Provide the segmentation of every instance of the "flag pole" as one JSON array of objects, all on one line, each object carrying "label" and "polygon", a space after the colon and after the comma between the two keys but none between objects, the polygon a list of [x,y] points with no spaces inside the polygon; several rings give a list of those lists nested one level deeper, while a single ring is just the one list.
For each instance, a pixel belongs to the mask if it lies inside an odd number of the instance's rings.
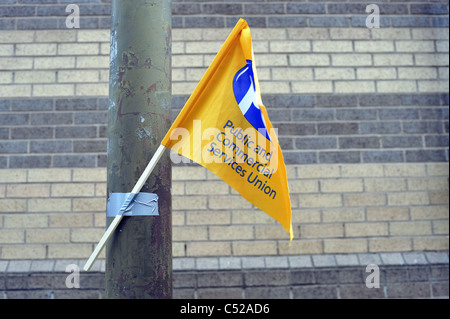
[{"label": "flag pole", "polygon": [[86,272],[90,270],[94,262],[97,258],[99,254],[119,224],[123,217],[123,214],[133,199],[140,191],[164,152],[165,148],[165,145],[160,145],[150,161],[142,174],[135,185],[130,194],[126,199],[123,204],[118,215],[116,215],[114,219],[102,237],[91,255],[83,268]]}]

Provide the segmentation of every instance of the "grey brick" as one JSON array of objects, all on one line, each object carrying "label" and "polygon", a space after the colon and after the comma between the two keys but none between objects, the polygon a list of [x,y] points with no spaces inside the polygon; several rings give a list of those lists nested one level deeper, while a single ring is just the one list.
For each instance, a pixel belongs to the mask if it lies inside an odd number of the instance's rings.
[{"label": "grey brick", "polygon": [[298,149],[333,149],[337,148],[337,139],[333,137],[313,137],[311,138],[299,138],[295,139],[295,147]]},{"label": "grey brick", "polygon": [[[55,102],[55,109],[58,110],[64,111],[73,110],[96,110],[97,108],[97,99],[93,98],[87,98],[85,99],[56,99]],[[107,108],[106,106],[105,111]]]},{"label": "grey brick", "polygon": [[70,141],[31,141],[30,144],[30,153],[55,153],[72,152],[72,142]]},{"label": "grey brick", "polygon": [[107,145],[106,140],[82,140],[80,141],[78,140],[73,142],[73,148],[75,153],[89,153],[106,152],[106,147]]},{"label": "grey brick", "polygon": [[10,19],[6,18],[2,18],[0,21],[0,30],[14,30],[16,27],[16,23],[14,18]]},{"label": "grey brick", "polygon": [[0,168],[7,168],[7,164],[8,162],[7,157],[0,156]]},{"label": "grey brick", "polygon": [[223,17],[218,17],[212,16],[210,17],[185,17],[184,20],[184,24],[186,28],[200,28],[204,27],[215,28],[222,28],[225,26],[225,22]]},{"label": "grey brick", "polygon": [[444,150],[411,150],[405,152],[406,161],[409,162],[446,162],[447,160],[446,155],[446,151]]},{"label": "grey brick", "polygon": [[53,159],[53,166],[56,167],[95,167],[96,157],[93,155],[55,155]]},{"label": "grey brick", "polygon": [[84,112],[76,113],[75,116],[75,124],[106,124],[107,122],[107,114],[106,112],[102,112],[98,111],[100,112]]},{"label": "grey brick", "polygon": [[[290,94],[288,95],[263,95],[262,98],[264,103],[267,107],[282,108],[287,108],[308,107],[314,107],[315,103],[315,97],[312,95],[306,95],[308,94],[302,95]],[[318,100],[319,98],[321,96],[318,96]],[[321,104],[317,106],[322,106]]]},{"label": "grey brick", "polygon": [[11,128],[11,138],[14,139],[46,139],[50,138],[50,140],[53,136],[53,128],[51,127],[22,127],[18,128]]},{"label": "grey brick", "polygon": [[199,299],[242,299],[243,297],[243,290],[240,288],[207,288],[205,289],[198,289],[197,291],[197,295]]},{"label": "grey brick", "polygon": [[388,284],[386,292],[387,298],[412,298],[410,297],[419,298],[425,298],[431,296],[430,287],[429,283],[403,283],[399,284],[395,284],[389,285]]},{"label": "grey brick", "polygon": [[350,149],[354,148],[355,149],[376,148],[380,148],[380,138],[378,137],[339,137],[338,142],[339,140],[339,148],[344,149]]},{"label": "grey brick", "polygon": [[449,257],[447,252],[425,252],[426,257],[429,263],[433,264],[437,264],[441,263],[448,264],[449,262]]},{"label": "grey brick", "polygon": [[428,147],[449,147],[449,136],[447,135],[431,135],[429,136],[425,136],[425,146]]},{"label": "grey brick", "polygon": [[7,114],[2,114],[0,117],[0,125],[6,125],[10,126],[15,125],[24,125],[28,124],[29,120],[29,115],[27,114],[13,113],[5,113]]},{"label": "grey brick", "polygon": [[246,288],[245,291],[245,298],[248,299],[289,299],[290,295],[290,288],[288,287],[258,287],[256,288]]},{"label": "grey brick", "polygon": [[12,111],[49,111],[53,110],[53,100],[51,99],[13,99],[12,102]]},{"label": "grey brick", "polygon": [[[80,18],[80,28],[85,29],[96,29],[100,28],[100,19],[97,17],[87,16],[81,15]],[[58,23],[58,27],[61,29],[67,29],[66,24],[66,18],[56,18],[56,19]]]},{"label": "grey brick", "polygon": [[433,281],[448,281],[449,279],[449,270],[448,263],[447,265],[437,266],[432,266],[431,269],[431,277]]},{"label": "grey brick", "polygon": [[324,14],[326,13],[326,9],[325,4],[321,3],[287,3],[286,6],[286,10],[287,14]]},{"label": "grey brick", "polygon": [[219,269],[219,263],[218,258],[212,258],[207,257],[203,258],[197,258],[196,261],[196,269],[199,270],[215,270]]},{"label": "grey brick", "polygon": [[272,122],[278,122],[287,121],[291,121],[291,111],[288,109],[269,109],[268,112],[269,117]]},{"label": "grey brick", "polygon": [[295,136],[304,135],[315,135],[316,133],[316,128],[315,124],[306,124],[286,123],[279,123],[278,124],[273,126],[278,127],[278,132],[280,136],[289,135],[297,135]]},{"label": "grey brick", "polygon": [[45,19],[39,18],[17,19],[17,29],[20,30],[28,30],[57,29],[58,23],[58,19],[56,18],[49,17]]},{"label": "grey brick", "polygon": [[440,93],[441,105],[448,106],[449,104],[449,97],[450,95],[447,93],[442,93],[441,95]]},{"label": "grey brick", "polygon": [[401,101],[402,105],[409,106],[437,106],[441,105],[441,96],[438,94],[413,94],[411,95],[401,95]]},{"label": "grey brick", "polygon": [[[37,6],[37,16],[68,16],[69,14],[70,13],[66,13],[66,5],[54,5],[50,6]],[[85,13],[81,13],[81,8],[80,10],[80,15],[84,14]]]},{"label": "grey brick", "polygon": [[284,5],[282,4],[273,4],[264,3],[260,4],[245,4],[244,9],[244,13],[247,14],[283,14],[284,12]]},{"label": "grey brick", "polygon": [[179,16],[174,16],[173,14],[172,19],[172,28],[183,28],[183,17]]},{"label": "grey brick", "polygon": [[73,114],[71,113],[60,113],[57,112],[53,113],[32,113],[30,117],[30,124],[33,125],[68,125],[73,123]]},{"label": "grey brick", "polygon": [[9,160],[9,167],[12,168],[47,168],[51,167],[51,157],[49,156],[11,156]]},{"label": "grey brick", "polygon": [[295,121],[329,121],[334,119],[334,110],[326,109],[302,109],[300,110],[293,110],[293,115],[292,119]]},{"label": "grey brick", "polygon": [[357,96],[353,95],[318,95],[316,98],[316,106],[321,107],[342,107],[340,106],[348,107],[357,106],[358,100],[357,101]]},{"label": "grey brick", "polygon": [[347,268],[342,268],[338,270],[338,279],[340,283],[356,283],[361,284],[364,282],[363,277],[363,272],[360,268],[356,269],[352,267],[352,268],[345,269]]},{"label": "grey brick", "polygon": [[357,123],[347,122],[349,123],[319,123],[318,126],[318,134],[321,135],[341,135],[358,134],[359,130],[359,124]]},{"label": "grey brick", "polygon": [[201,8],[200,4],[190,3],[172,3],[172,14],[175,15],[184,15],[201,14]]},{"label": "grey brick", "polygon": [[380,256],[382,260],[384,265],[402,265],[404,264],[404,260],[401,253],[381,253]]},{"label": "grey brick", "polygon": [[317,154],[312,152],[299,152],[285,151],[287,152],[283,152],[283,156],[286,163],[287,164],[312,164],[317,163]]},{"label": "grey brick", "polygon": [[330,14],[365,14],[366,12],[366,4],[358,3],[329,3],[327,6],[327,12]]},{"label": "grey brick", "polygon": [[312,263],[311,258],[310,256],[288,256],[288,260],[289,262],[290,268],[297,268],[312,267]]},{"label": "grey brick", "polygon": [[401,123],[399,122],[386,121],[384,122],[364,122],[360,123],[361,131],[362,134],[389,134],[400,133],[401,131]]},{"label": "grey brick", "polygon": [[448,300],[449,292],[449,287],[448,283],[444,283],[438,282],[436,283],[432,283],[432,296],[435,297],[447,297]]},{"label": "grey brick", "polygon": [[421,109],[421,118],[424,119],[449,119],[449,111],[448,107],[446,108],[431,108]]},{"label": "grey brick", "polygon": [[359,261],[358,260],[357,255],[353,254],[341,254],[343,255],[338,254],[340,255],[335,255],[336,262],[338,266],[352,266],[359,265]]},{"label": "grey brick", "polygon": [[11,104],[9,99],[0,99],[0,112],[6,112],[10,110],[10,104]]},{"label": "grey brick", "polygon": [[393,120],[398,119],[402,120],[409,119],[419,119],[419,110],[411,108],[388,108],[384,109],[379,109],[379,114],[380,120]]},{"label": "grey brick", "polygon": [[9,129],[7,128],[0,128],[0,139],[8,139],[9,137]]},{"label": "grey brick", "polygon": [[241,272],[232,272],[228,271],[228,272],[201,273],[197,273],[197,283],[198,287],[241,287],[243,284],[243,277]]},{"label": "grey brick", "polygon": [[293,287],[292,290],[293,298],[296,299],[337,299],[337,287],[329,285],[325,285],[323,286],[301,286]]},{"label": "grey brick", "polygon": [[340,109],[336,110],[336,119],[341,120],[376,120],[377,118],[377,111],[373,109]]},{"label": "grey brick", "polygon": [[387,4],[383,3],[382,5],[379,5],[380,11],[380,15],[385,15],[390,14],[388,15],[395,14],[401,14],[406,15],[409,13],[408,10],[408,5],[406,4]]},{"label": "grey brick", "polygon": [[411,4],[410,6],[411,14],[432,15],[443,15],[448,14],[448,11],[447,4],[440,4],[434,3],[436,4]]},{"label": "grey brick", "polygon": [[325,16],[321,16],[317,17],[309,17],[309,23],[310,27],[349,27],[350,21],[351,20],[347,17]]},{"label": "grey brick", "polygon": [[385,136],[387,137],[382,137],[382,147],[385,148],[418,148],[423,147],[422,137],[420,136]]},{"label": "grey brick", "polygon": [[211,4],[202,4],[203,14],[210,14],[229,15],[239,15],[243,13],[242,5],[237,3],[215,3]]},{"label": "grey brick", "polygon": [[366,163],[389,163],[404,162],[403,152],[401,151],[363,151],[362,154],[363,162]]},{"label": "grey brick", "polygon": [[359,98],[359,102],[361,106],[394,106],[401,105],[403,96],[395,94],[384,95],[378,94],[374,94],[372,95],[360,95]]},{"label": "grey brick", "polygon": [[34,16],[36,11],[36,7],[34,6],[1,6],[0,9],[0,17],[19,17]]},{"label": "grey brick", "polygon": [[[263,28],[267,27],[266,18],[263,16],[260,17],[256,16],[244,16],[243,18],[247,21],[248,25],[252,28]],[[239,19],[239,17],[226,17],[226,27],[227,27],[231,28],[235,26]]]},{"label": "grey brick", "polygon": [[415,121],[413,122],[404,122],[403,125],[403,129],[405,133],[442,133],[443,131],[443,123],[439,121]]},{"label": "grey brick", "polygon": [[107,156],[106,154],[104,155],[97,155],[97,167],[107,167]]},{"label": "grey brick", "polygon": [[430,17],[420,16],[415,17],[407,16],[408,17],[400,16],[392,16],[391,19],[392,23],[392,27],[431,27],[431,19]]},{"label": "grey brick", "polygon": [[312,257],[313,263],[315,267],[327,267],[336,266],[336,262],[334,256],[335,255],[313,255]]},{"label": "grey brick", "polygon": [[291,16],[285,15],[287,16],[269,16],[268,19],[268,27],[306,27],[308,26],[307,21],[307,17],[301,16]]},{"label": "grey brick", "polygon": [[435,27],[449,27],[449,17],[447,16],[436,16],[431,18],[432,20],[432,26]]},{"label": "grey brick", "polygon": [[55,132],[55,137],[58,138],[92,138],[97,136],[97,128],[93,126],[68,126],[66,127],[56,127]]},{"label": "grey brick", "polygon": [[9,141],[1,142],[0,140],[0,154],[24,153],[27,153],[28,149],[28,142],[24,141]]},{"label": "grey brick", "polygon": [[384,298],[384,292],[382,287],[378,288],[370,288],[372,289],[367,288],[365,284],[353,284],[351,285],[341,285],[339,288],[339,294],[340,298],[345,299],[368,299],[372,298],[377,299]]},{"label": "grey brick", "polygon": [[292,285],[293,285],[315,284],[314,271],[309,269],[307,270],[292,270],[290,276],[290,281]]},{"label": "grey brick", "polygon": [[356,151],[334,152],[325,152],[325,151],[319,153],[319,162],[322,163],[360,163],[361,161],[360,156],[360,152]]}]

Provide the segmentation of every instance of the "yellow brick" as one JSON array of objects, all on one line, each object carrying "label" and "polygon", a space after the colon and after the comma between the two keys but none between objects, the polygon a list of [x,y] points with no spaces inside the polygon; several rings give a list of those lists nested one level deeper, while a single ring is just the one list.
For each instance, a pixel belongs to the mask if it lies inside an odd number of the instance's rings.
[{"label": "yellow brick", "polygon": [[190,212],[186,213],[186,225],[223,225],[230,224],[231,218],[231,213],[227,211],[221,212],[209,212]]},{"label": "yellow brick", "polygon": [[19,229],[26,228],[42,228],[48,226],[48,217],[44,215],[36,215],[22,214],[20,215],[6,215],[2,218],[4,218],[4,228],[15,228]]},{"label": "yellow brick", "polygon": [[338,207],[342,206],[342,202],[341,195],[339,194],[314,194],[316,195],[304,194],[306,195],[302,195],[299,199],[299,204],[300,208],[304,208],[325,207]]},{"label": "yellow brick", "polygon": [[71,199],[28,199],[28,211],[31,212],[67,212],[71,211]]},{"label": "yellow brick", "polygon": [[425,165],[423,164],[385,164],[384,167],[385,176],[408,177],[422,176],[426,176]]},{"label": "yellow brick", "polygon": [[247,242],[232,242],[233,252],[233,256],[258,256],[277,255],[277,246],[276,242],[272,241],[251,241]]},{"label": "yellow brick", "polygon": [[35,30],[31,31],[13,30],[1,30],[0,33],[0,43],[21,43],[34,42],[34,38]]},{"label": "yellow brick", "polygon": [[68,29],[66,30],[36,30],[35,41],[38,42],[75,42],[77,33],[76,29]]},{"label": "yellow brick", "polygon": [[198,241],[207,240],[208,238],[208,234],[207,227],[189,227],[183,226],[185,227],[174,227],[172,233],[173,242],[174,241]]},{"label": "yellow brick", "polygon": [[449,224],[448,220],[446,221],[433,221],[432,224],[433,230],[433,234],[440,235],[448,235],[449,233]]},{"label": "yellow brick", "polygon": [[334,40],[336,41],[313,41],[312,46],[314,52],[349,52],[353,51],[352,42],[353,41],[338,41]]},{"label": "yellow brick", "polygon": [[373,28],[374,29],[370,29],[372,36],[373,39],[391,39],[395,40],[400,39],[410,39],[411,37],[411,30],[408,28]]},{"label": "yellow brick", "polygon": [[232,219],[232,223],[235,224],[271,224],[275,223],[273,218],[272,218],[267,214],[259,210],[251,210],[245,211],[233,210],[231,213]]},{"label": "yellow brick", "polygon": [[320,187],[322,192],[326,193],[330,193],[353,192],[362,192],[363,190],[363,185],[362,180],[358,179],[339,179],[333,180],[329,179],[331,180],[324,180],[320,181]]},{"label": "yellow brick", "polygon": [[247,209],[252,207],[252,204],[245,199],[241,196],[211,196],[208,200],[208,207],[211,209]]},{"label": "yellow brick", "polygon": [[103,228],[91,228],[87,229],[77,228],[71,230],[71,234],[70,236],[71,242],[92,242],[97,243],[101,238],[105,231]]},{"label": "yellow brick", "polygon": [[109,29],[99,30],[94,30],[78,29],[77,32],[77,38],[78,42],[109,42],[110,36],[110,31]]},{"label": "yellow brick", "polygon": [[357,52],[368,52],[372,53],[377,52],[394,52],[394,42],[392,41],[382,40],[378,41],[372,40],[368,40],[370,41],[354,41],[354,45],[356,53]]},{"label": "yellow brick", "polygon": [[324,242],[324,253],[363,253],[367,252],[367,241],[364,239],[325,239]]},{"label": "yellow brick", "polygon": [[344,229],[343,224],[320,224],[316,225],[300,225],[300,238],[329,238],[344,237]]},{"label": "yellow brick", "polygon": [[435,177],[437,178],[420,178],[408,179],[407,181],[409,190],[434,190],[441,191],[448,190],[448,178],[439,178]]},{"label": "yellow brick", "polygon": [[185,183],[183,182],[172,181],[172,185],[171,194],[174,195],[185,195],[185,190],[184,192],[185,187]]},{"label": "yellow brick", "polygon": [[109,85],[108,83],[91,83],[89,84],[78,84],[76,85],[75,94],[77,96],[106,96],[108,95]]},{"label": "yellow brick", "polygon": [[365,190],[367,192],[382,192],[401,191],[405,191],[406,189],[406,183],[404,179],[393,179],[386,178],[382,179],[366,179],[364,180]]},{"label": "yellow brick", "polygon": [[173,210],[187,210],[206,209],[207,201],[207,200],[206,196],[173,196],[172,199],[172,206]]},{"label": "yellow brick", "polygon": [[172,226],[182,226],[186,224],[185,221],[185,213],[183,212],[172,212]]},{"label": "yellow brick", "polygon": [[63,44],[58,44],[58,55],[97,55],[99,52],[99,44],[97,43],[61,43]]},{"label": "yellow brick", "polygon": [[106,224],[105,213],[103,212],[101,213],[96,213],[92,214],[94,219],[94,227],[101,227],[105,229],[106,228]]},{"label": "yellow brick", "polygon": [[413,192],[409,193],[403,192],[399,192],[401,193],[388,193],[388,202],[389,206],[410,206],[425,205],[429,204],[429,201],[428,194],[423,192]]},{"label": "yellow brick", "polygon": [[49,70],[72,69],[75,67],[75,58],[73,57],[36,57],[34,60],[34,69],[38,70],[40,69]]},{"label": "yellow brick", "polygon": [[355,222],[364,221],[365,219],[364,208],[345,208],[343,209],[332,209],[322,210],[322,216],[323,222]]},{"label": "yellow brick", "polygon": [[189,257],[194,257],[215,256],[230,256],[231,252],[231,247],[229,242],[218,242],[207,241],[203,242],[190,242],[186,243],[186,255]]},{"label": "yellow brick", "polygon": [[0,56],[0,69],[3,70],[21,70],[32,69],[33,62],[33,58],[29,57],[9,57],[1,58]]},{"label": "yellow brick", "polygon": [[71,184],[53,184],[51,190],[51,196],[54,197],[90,197],[95,195],[95,191],[94,184],[80,183],[75,183]]},{"label": "yellow brick", "polygon": [[340,166],[336,165],[304,165],[306,166],[301,166],[297,168],[297,173],[299,177],[299,178],[303,179],[312,178],[333,178],[340,177]]},{"label": "yellow brick", "polygon": [[90,169],[73,169],[73,174],[72,181],[75,182],[106,182],[107,180],[107,172],[105,168],[92,168]]},{"label": "yellow brick", "polygon": [[[92,227],[93,221],[92,214],[72,213],[64,214],[53,214],[49,216],[49,227],[57,227],[55,228],[64,227]],[[104,218],[104,213],[103,216]]]},{"label": "yellow brick", "polygon": [[290,179],[292,180],[288,180],[288,184],[290,193],[301,193],[299,194],[308,193],[316,193],[319,191],[318,182],[313,180],[294,180]]},{"label": "yellow brick", "polygon": [[6,97],[10,98],[15,97],[30,97],[31,95],[31,85],[1,85],[0,88],[0,97]]},{"label": "yellow brick", "polygon": [[384,194],[372,193],[365,193],[363,194],[344,194],[344,205],[347,206],[354,207],[359,206],[363,207],[368,206],[381,206],[386,204],[386,199]]},{"label": "yellow brick", "polygon": [[191,181],[193,182],[186,182],[186,194],[189,195],[213,194],[228,194],[229,192],[229,185],[222,181],[212,182],[213,181],[204,182],[197,182]]},{"label": "yellow brick", "polygon": [[61,83],[71,83],[78,82],[76,83],[82,82],[80,83],[91,82],[98,82],[99,78],[99,72],[96,70],[62,70],[58,72],[58,82]]},{"label": "yellow brick", "polygon": [[172,243],[172,256],[175,257],[185,257],[185,244],[183,243],[174,243],[176,242]]},{"label": "yellow brick", "polygon": [[413,65],[413,55],[411,54],[396,54],[393,53],[389,54],[375,54],[373,60],[374,58],[374,65],[377,66],[383,66],[387,65],[391,66],[412,65]]},{"label": "yellow brick", "polygon": [[424,222],[394,222],[390,223],[390,235],[393,236],[419,235],[428,235],[432,233],[431,228],[431,223],[427,221],[422,221]]},{"label": "yellow brick", "polygon": [[23,230],[12,230],[0,229],[0,244],[13,244],[18,243],[23,244],[25,240],[24,241],[25,236]]},{"label": "yellow brick", "polygon": [[28,182],[34,182],[32,183],[41,182],[71,182],[71,169],[29,169],[28,172]]},{"label": "yellow brick", "polygon": [[45,44],[38,44],[34,43],[32,44],[16,44],[16,51],[15,55],[18,56],[51,56],[56,55],[56,44],[47,43]]},{"label": "yellow brick", "polygon": [[0,199],[0,213],[11,213],[22,212],[26,212],[27,208],[27,200],[23,199]]},{"label": "yellow brick", "polygon": [[83,198],[79,199],[75,198],[74,200],[73,198],[73,211],[84,211],[88,212],[99,211],[106,211],[106,199],[104,198]]},{"label": "yellow brick", "polygon": [[447,191],[445,192],[431,192],[429,193],[430,199],[430,204],[435,205],[448,205],[449,203],[449,192]]},{"label": "yellow brick", "polygon": [[73,96],[74,94],[74,85],[72,84],[49,84],[37,85],[37,84],[33,86],[33,96],[36,97],[54,97]]},{"label": "yellow brick", "polygon": [[95,186],[95,196],[98,197],[107,197],[107,187],[106,183],[96,183]]},{"label": "yellow brick", "polygon": [[238,240],[254,239],[253,226],[237,226],[231,225],[233,226],[213,226],[209,227],[209,238],[212,240],[231,240],[229,241]]},{"label": "yellow brick", "polygon": [[15,83],[55,83],[56,81],[56,72],[52,71],[21,71],[19,72],[15,72],[15,77],[14,79]]},{"label": "yellow brick", "polygon": [[374,81],[366,81],[360,80],[358,81],[335,81],[335,92],[338,93],[374,93],[375,91],[375,85]]},{"label": "yellow brick", "polygon": [[323,253],[323,245],[322,240],[312,240],[303,239],[299,240],[293,240],[291,247],[288,240],[279,242],[279,255],[290,255],[313,254],[319,254]]},{"label": "yellow brick", "polygon": [[413,244],[414,250],[449,250],[449,241],[448,236],[435,236],[431,237],[427,237],[413,238]]},{"label": "yellow brick", "polygon": [[393,220],[408,220],[409,218],[409,209],[407,208],[392,208],[388,207],[390,208],[367,208],[367,220],[370,221]]},{"label": "yellow brick", "polygon": [[301,81],[297,82],[292,82],[291,84],[293,93],[332,93],[333,91],[333,85],[332,81]]},{"label": "yellow brick", "polygon": [[447,162],[446,164],[440,163],[434,163],[432,164],[427,164],[427,169],[429,176],[449,176],[449,165]]},{"label": "yellow brick", "polygon": [[48,258],[53,259],[77,258],[83,259],[89,257],[93,250],[93,244],[69,244],[71,245],[63,244],[54,244],[52,245],[48,245]]},{"label": "yellow brick", "polygon": [[42,184],[14,184],[7,186],[7,197],[12,198],[20,198],[24,197],[26,198],[30,198],[49,197],[50,191],[50,185]]},{"label": "yellow brick", "polygon": [[293,209],[292,212],[292,223],[295,224],[300,223],[298,224],[309,223],[316,223],[321,221],[320,213],[320,209],[303,209],[301,210],[297,209]]},{"label": "yellow brick", "polygon": [[412,207],[410,208],[411,212],[410,212],[412,221],[413,220],[425,220],[444,219],[448,219],[449,217],[449,207],[447,206],[429,206],[425,207]]},{"label": "yellow brick", "polygon": [[1,185],[0,183],[0,198],[4,198],[5,196],[6,185]]},{"label": "yellow brick", "polygon": [[70,241],[70,235],[68,229],[35,229],[31,230],[26,230],[26,243],[62,243]]},{"label": "yellow brick", "polygon": [[109,56],[88,56],[90,57],[77,56],[76,59],[76,68],[81,69],[91,68],[96,69],[105,69],[109,67]]},{"label": "yellow brick", "polygon": [[346,223],[345,226],[345,237],[362,237],[383,236],[388,236],[388,223]]},{"label": "yellow brick", "polygon": [[372,29],[362,28],[329,28],[330,36],[333,39],[370,39],[371,35],[370,34],[370,30]]},{"label": "yellow brick", "polygon": [[174,181],[183,180],[191,181],[192,180],[205,180],[206,178],[206,171],[207,170],[202,167],[172,167],[172,178]]},{"label": "yellow brick", "polygon": [[374,239],[369,239],[369,252],[388,252],[407,251],[411,251],[412,247],[412,243],[410,238],[376,238]]},{"label": "yellow brick", "polygon": [[[267,225],[263,226],[259,225],[260,226],[255,226],[255,238],[258,239],[288,239],[288,235],[286,231],[279,225]],[[293,227],[294,235],[294,237],[298,237],[297,231],[297,227]]]},{"label": "yellow brick", "polygon": [[415,80],[405,81],[407,80],[394,80],[390,81],[377,81],[377,90],[378,92],[387,93],[395,93],[399,92],[404,93],[412,93],[417,92],[417,85]]},{"label": "yellow brick", "polygon": [[2,247],[1,256],[2,259],[18,260],[25,259],[42,259],[46,258],[46,245],[41,245],[36,244],[32,245],[21,245],[19,250],[17,245],[5,245]]}]

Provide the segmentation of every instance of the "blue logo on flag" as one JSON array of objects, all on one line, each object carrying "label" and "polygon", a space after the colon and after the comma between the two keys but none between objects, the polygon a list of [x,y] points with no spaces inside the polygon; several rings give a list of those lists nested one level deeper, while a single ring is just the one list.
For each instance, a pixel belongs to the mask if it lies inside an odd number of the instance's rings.
[{"label": "blue logo on flag", "polygon": [[244,116],[256,130],[264,129],[265,131],[266,138],[270,140],[265,122],[261,110],[257,101],[257,96],[255,87],[255,83],[251,60],[247,60],[246,66],[239,70],[234,77],[233,82],[233,89],[236,100]]}]

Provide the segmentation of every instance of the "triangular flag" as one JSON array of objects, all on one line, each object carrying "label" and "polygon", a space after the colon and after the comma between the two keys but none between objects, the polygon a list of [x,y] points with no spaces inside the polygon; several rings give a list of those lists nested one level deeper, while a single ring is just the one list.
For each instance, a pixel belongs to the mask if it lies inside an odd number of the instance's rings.
[{"label": "triangular flag", "polygon": [[261,99],[252,48],[250,30],[245,20],[240,19],[228,37],[164,138],[161,144],[205,167],[222,179],[246,199],[279,222],[289,234],[291,242],[293,238],[291,219],[291,206],[285,166],[278,140]]}]

